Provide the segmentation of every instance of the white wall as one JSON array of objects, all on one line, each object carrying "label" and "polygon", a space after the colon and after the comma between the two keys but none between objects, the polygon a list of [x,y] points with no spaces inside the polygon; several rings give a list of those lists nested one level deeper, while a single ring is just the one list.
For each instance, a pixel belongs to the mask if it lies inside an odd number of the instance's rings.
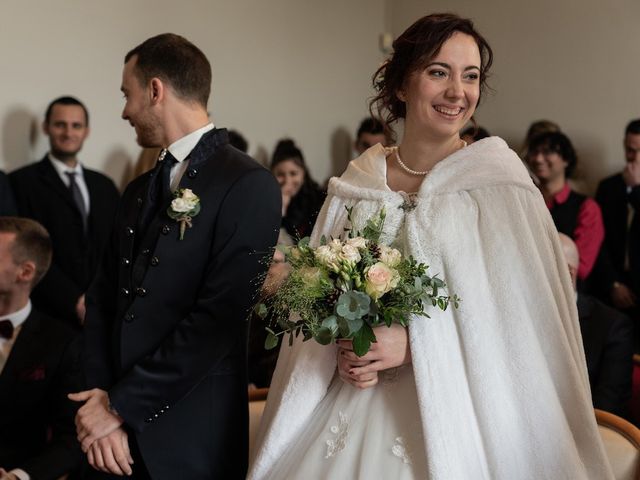
[{"label": "white wall", "polygon": [[640,117],[640,2],[633,0],[538,0],[534,2],[507,0],[478,1],[462,0],[387,0],[387,24],[396,36],[415,20],[428,13],[451,11],[473,19],[494,50],[495,60],[491,84],[496,90],[495,94],[486,98],[477,115],[479,122],[493,133],[502,136],[516,149],[520,147],[529,122],[543,118],[556,121],[574,142],[582,165],[579,170],[589,192],[593,191],[599,179],[621,169],[624,163],[622,141],[625,125],[631,119]]},{"label": "white wall", "polygon": [[0,4],[0,60],[2,67],[2,93],[0,97],[0,168],[10,171],[42,156],[48,147],[39,127],[46,105],[58,95],[72,94],[84,101],[90,110],[92,131],[79,158],[88,166],[104,171],[118,183],[139,152],[132,129],[120,117],[123,102],[119,89],[123,57],[128,50],[153,34],[171,31],[186,36],[205,52],[213,65],[213,89],[209,108],[216,125],[239,129],[250,142],[250,153],[264,159],[280,137],[287,135],[295,139],[306,154],[313,176],[320,181],[330,174],[333,165],[345,163],[350,155],[349,138],[366,112],[366,99],[370,94],[370,77],[382,58],[378,48],[378,36],[385,26],[385,0],[327,0],[320,2],[309,0],[187,0],[180,2],[161,0],[113,0],[106,2],[71,0],[34,1],[30,0],[3,0]]}]

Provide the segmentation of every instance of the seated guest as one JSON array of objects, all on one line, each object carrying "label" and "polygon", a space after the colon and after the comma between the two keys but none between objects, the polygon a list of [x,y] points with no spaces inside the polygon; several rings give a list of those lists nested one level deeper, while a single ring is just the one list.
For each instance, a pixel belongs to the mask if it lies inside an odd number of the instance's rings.
[{"label": "seated guest", "polygon": [[602,180],[597,188],[596,199],[602,209],[606,232],[598,276],[600,290],[606,292],[607,301],[611,301],[613,305],[631,315],[637,321],[640,317],[638,309],[638,298],[640,294],[640,216],[638,212],[640,208],[640,118],[631,121],[626,125],[623,143],[625,158],[624,167],[615,174]]},{"label": "seated guest", "polygon": [[354,143],[355,150],[359,156],[370,147],[379,143],[386,147],[388,141],[385,130],[385,124],[380,120],[373,117],[368,117],[363,119],[357,131],[356,139]]},{"label": "seated guest", "polygon": [[4,172],[0,171],[0,216],[15,215],[17,214],[17,208],[16,210],[15,202],[11,188],[7,178]]},{"label": "seated guest", "polygon": [[478,126],[471,126],[461,132],[461,138],[469,145],[477,141],[491,136],[489,132],[485,128]]},{"label": "seated guest", "polygon": [[84,295],[97,270],[98,264],[108,240],[115,216],[119,195],[113,181],[101,173],[84,168],[79,161],[78,155],[89,132],[89,117],[86,107],[78,100],[72,97],[61,97],[52,101],[45,114],[43,129],[49,140],[49,151],[41,161],[24,167],[9,175],[20,216],[31,218],[41,223],[50,232],[53,248],[53,260],[49,272],[33,293],[34,305],[46,313],[64,320],[77,327],[83,322],[85,312]]},{"label": "seated guest", "polygon": [[567,182],[575,168],[577,161],[577,155],[568,137],[560,132],[547,132],[534,137],[530,143],[527,161],[532,172],[538,180],[538,184],[558,231],[571,237],[576,244],[580,255],[580,263],[577,274],[579,281],[584,282],[592,270],[604,238],[604,228],[600,208],[594,200],[572,190]]},{"label": "seated guest", "polygon": [[78,391],[82,388],[78,339],[72,329],[32,308],[30,297],[31,290],[45,274],[51,262],[51,242],[48,234],[42,226],[33,220],[14,217],[0,217],[0,469],[0,478],[41,480],[56,479],[74,470],[81,460],[81,451],[76,439],[74,419],[77,408],[67,397],[67,393]]},{"label": "seated guest", "polygon": [[289,139],[284,139],[279,141],[274,151],[270,167],[273,174],[280,184],[282,196],[282,226],[290,238],[286,243],[310,235],[312,229],[325,197],[324,193],[317,184],[310,176],[301,150]]},{"label": "seated guest", "polygon": [[[633,325],[629,317],[607,306],[591,296],[578,293],[577,298],[578,313],[594,407],[613,413],[624,418],[629,418],[629,410],[628,406],[631,396],[633,361]],[[579,255],[575,244],[567,235],[560,234],[561,242],[575,289],[579,260]]]}]

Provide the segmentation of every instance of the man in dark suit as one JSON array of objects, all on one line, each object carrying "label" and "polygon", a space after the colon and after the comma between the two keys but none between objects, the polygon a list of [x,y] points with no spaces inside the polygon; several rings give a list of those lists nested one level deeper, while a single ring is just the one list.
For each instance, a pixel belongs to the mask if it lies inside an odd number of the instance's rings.
[{"label": "man in dark suit", "polygon": [[281,191],[271,174],[249,157],[229,145],[226,130],[214,128],[206,114],[211,80],[210,63],[199,49],[181,36],[166,33],[147,40],[126,55],[121,87],[126,99],[123,116],[134,127],[140,146],[165,148],[155,169],[133,181],[123,195],[106,259],[87,296],[87,319],[84,331],[87,381],[92,389],[70,397],[83,402],[76,419],[78,436],[91,464],[101,471],[124,475],[132,471],[135,478],[171,479],[245,479],[248,444],[247,374],[247,319],[260,284],[255,280],[266,271],[265,258],[271,258],[280,223]]},{"label": "man in dark suit", "polygon": [[[629,403],[631,396],[633,361],[633,324],[630,318],[618,311],[607,306],[593,297],[579,292],[577,298],[578,313],[593,403],[595,408],[608,411],[624,418],[629,418]],[[577,272],[580,264],[578,251],[574,242],[566,235],[560,233],[560,239],[575,289],[577,281]]]},{"label": "man in dark suit", "polygon": [[12,191],[6,175],[0,171],[0,216],[5,216],[16,215],[17,211]]},{"label": "man in dark suit", "polygon": [[53,245],[53,261],[50,271],[34,291],[32,297],[35,306],[56,318],[64,319],[77,327],[84,319],[84,295],[96,272],[113,224],[119,195],[114,183],[104,175],[83,167],[77,157],[89,132],[89,117],[85,106],[74,97],[62,97],[53,101],[47,109],[43,126],[44,133],[49,137],[50,151],[40,162],[26,166],[9,174],[20,216],[36,219],[50,232]]},{"label": "man in dark suit", "polygon": [[605,229],[605,236],[602,254],[598,261],[597,275],[601,279],[600,288],[610,295],[610,299],[616,308],[627,311],[636,317],[640,290],[640,216],[636,214],[640,206],[640,119],[635,119],[628,124],[625,131],[624,144],[626,165],[622,172],[600,181],[595,198],[601,207]]},{"label": "man in dark suit", "polygon": [[74,469],[82,459],[80,447],[75,437],[74,418],[77,406],[67,398],[67,394],[80,388],[79,344],[77,334],[67,326],[40,313],[32,307],[29,298],[31,289],[45,273],[51,261],[51,243],[46,230],[36,222],[28,219],[12,217],[0,217],[0,479],[39,480],[56,479]]}]

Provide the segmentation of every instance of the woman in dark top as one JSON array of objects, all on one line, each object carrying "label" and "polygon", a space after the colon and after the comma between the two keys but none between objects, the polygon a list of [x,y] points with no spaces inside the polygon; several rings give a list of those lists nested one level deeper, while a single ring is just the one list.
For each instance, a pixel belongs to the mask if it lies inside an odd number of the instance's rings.
[{"label": "woman in dark top", "polygon": [[282,226],[292,241],[310,235],[319,211],[325,198],[325,194],[310,176],[302,152],[291,139],[284,139],[279,141],[274,151],[271,163],[271,170],[280,184],[283,201],[283,217]]}]

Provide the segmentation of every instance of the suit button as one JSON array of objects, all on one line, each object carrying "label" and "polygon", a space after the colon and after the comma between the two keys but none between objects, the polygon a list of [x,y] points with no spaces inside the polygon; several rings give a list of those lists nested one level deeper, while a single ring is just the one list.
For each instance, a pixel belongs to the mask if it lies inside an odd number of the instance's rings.
[{"label": "suit button", "polygon": [[163,225],[161,232],[162,234],[166,235],[170,233],[171,229],[168,225]]},{"label": "suit button", "polygon": [[130,291],[126,288],[122,288],[121,291],[122,295],[126,297],[128,297],[130,293]]},{"label": "suit button", "polygon": [[132,237],[134,233],[134,231],[132,227],[129,226],[125,228],[125,233],[127,237]]},{"label": "suit button", "polygon": [[154,419],[157,419],[158,418],[158,414],[157,413],[153,415]]},{"label": "suit button", "polygon": [[123,266],[129,266],[130,264],[130,260],[128,258],[124,257],[123,257],[121,261]]},{"label": "suit button", "polygon": [[145,423],[150,423],[154,420],[151,418],[147,418],[146,420],[145,418]]},{"label": "suit button", "polygon": [[131,323],[133,322],[135,317],[133,313],[129,312],[125,315],[124,320],[127,323]]},{"label": "suit button", "polygon": [[197,169],[189,169],[187,173],[187,176],[192,179],[196,177],[198,172]]},{"label": "suit button", "polygon": [[142,297],[146,296],[147,292],[145,288],[139,287],[137,288],[136,289],[136,295],[140,297]]},{"label": "suit button", "polygon": [[151,258],[150,263],[153,266],[157,266],[159,263],[159,258],[156,256],[155,256]]},{"label": "suit button", "polygon": [[150,250],[147,248],[146,248],[141,251],[142,255],[146,255],[145,256],[150,254]]},{"label": "suit button", "polygon": [[142,205],[143,201],[141,197],[138,197],[136,200],[137,205],[140,206]]},{"label": "suit button", "polygon": [[167,405],[163,408],[166,410],[170,409],[169,408],[169,406]]}]

